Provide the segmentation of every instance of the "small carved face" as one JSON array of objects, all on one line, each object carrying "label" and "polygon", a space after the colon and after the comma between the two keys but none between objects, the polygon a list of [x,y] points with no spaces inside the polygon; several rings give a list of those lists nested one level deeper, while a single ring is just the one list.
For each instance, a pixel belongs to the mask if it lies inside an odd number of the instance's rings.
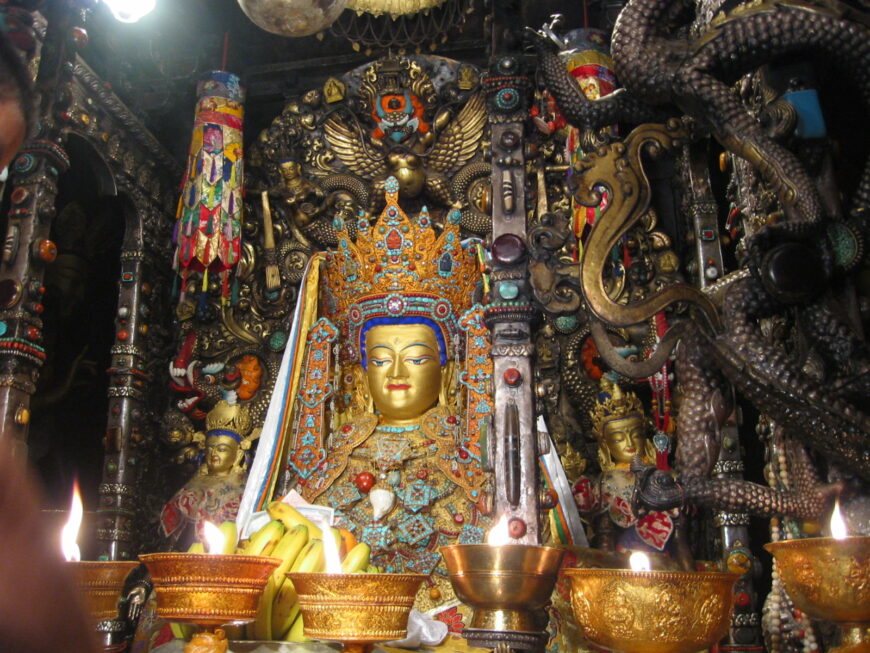
[{"label": "small carved face", "polygon": [[192,429],[177,426],[170,429],[166,435],[166,442],[172,445],[183,445],[191,442],[193,433]]},{"label": "small carved face", "polygon": [[601,97],[600,85],[598,79],[593,77],[584,77],[579,80],[580,82],[581,88],[585,96],[589,99],[597,99]]},{"label": "small carved face", "polygon": [[244,401],[252,398],[260,386],[263,370],[258,358],[252,355],[245,355],[241,360],[236,363],[241,375],[241,381],[239,386],[236,390],[238,398]]},{"label": "small carved face", "polygon": [[603,428],[603,443],[607,448],[615,464],[629,464],[634,456],[643,454],[646,441],[646,428],[643,418],[638,415],[631,415],[627,417],[613,420],[606,423]]},{"label": "small carved face", "polygon": [[316,108],[320,105],[322,97],[319,89],[311,89],[304,94],[302,98],[302,102],[307,105],[311,107]]},{"label": "small carved face", "polygon": [[389,420],[396,421],[412,420],[419,417],[437,402],[442,380],[438,342],[431,328],[423,324],[400,324],[396,325],[380,325],[371,328],[366,335],[367,368],[366,373],[373,402],[378,411]]},{"label": "small carved face", "polygon": [[300,167],[298,163],[294,161],[283,161],[280,165],[280,173],[285,180],[290,180],[298,178],[300,175]]},{"label": "small carved face", "polygon": [[239,457],[240,449],[240,445],[231,436],[219,435],[217,436],[209,436],[206,441],[206,463],[209,475],[216,476],[226,475],[231,472]]}]

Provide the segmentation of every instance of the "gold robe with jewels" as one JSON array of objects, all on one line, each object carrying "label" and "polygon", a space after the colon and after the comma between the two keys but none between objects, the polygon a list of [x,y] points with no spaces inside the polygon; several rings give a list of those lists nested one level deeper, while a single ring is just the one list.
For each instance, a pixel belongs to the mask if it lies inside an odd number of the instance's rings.
[{"label": "gold robe with jewels", "polygon": [[[345,528],[372,547],[372,563],[385,571],[422,573],[430,576],[419,592],[415,607],[422,612],[451,608],[457,604],[438,548],[448,544],[482,542],[491,520],[481,511],[486,508],[482,494],[477,494],[474,482],[483,471],[480,462],[456,445],[461,421],[441,406],[429,410],[420,420],[418,429],[401,430],[378,426],[378,416],[368,413],[356,415],[330,436],[329,451],[332,472],[316,502],[336,509],[335,527]],[[365,472],[374,475],[375,483],[367,493],[356,484],[357,476]],[[300,491],[305,496],[307,486],[300,484]]]}]

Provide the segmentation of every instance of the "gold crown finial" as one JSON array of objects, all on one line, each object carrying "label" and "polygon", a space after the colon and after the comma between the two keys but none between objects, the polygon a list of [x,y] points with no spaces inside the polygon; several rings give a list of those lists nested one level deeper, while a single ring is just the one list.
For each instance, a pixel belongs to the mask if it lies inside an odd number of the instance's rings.
[{"label": "gold crown finial", "polygon": [[336,218],[335,225],[339,241],[337,250],[327,255],[323,303],[326,315],[341,330],[350,346],[343,351],[344,358],[354,360],[362,355],[363,326],[374,319],[383,323],[426,322],[440,332],[448,349],[456,334],[458,317],[471,306],[472,293],[479,278],[479,270],[474,254],[463,246],[460,234],[458,209],[450,210],[442,234],[436,235],[428,210],[424,207],[416,219],[411,219],[398,204],[399,182],[392,176],[385,183],[386,205],[376,225],[371,225],[363,214],[357,222],[357,239],[352,243],[342,218]]},{"label": "gold crown finial", "polygon": [[240,404],[231,404],[224,400],[220,400],[209,412],[205,421],[206,435],[217,434],[232,435],[228,432],[235,433],[240,444],[243,440],[247,440],[252,426],[252,419],[247,406]]}]

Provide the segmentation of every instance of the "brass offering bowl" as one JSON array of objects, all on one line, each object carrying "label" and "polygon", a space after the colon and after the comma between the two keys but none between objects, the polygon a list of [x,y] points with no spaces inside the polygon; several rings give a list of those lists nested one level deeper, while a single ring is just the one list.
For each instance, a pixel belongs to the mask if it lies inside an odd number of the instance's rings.
[{"label": "brass offering bowl", "polygon": [[[564,571],[573,568],[595,568],[612,569],[629,568],[629,553],[618,552],[571,545],[559,545],[565,551],[552,599],[553,609],[559,613],[559,636],[564,650],[573,650],[590,647],[576,622],[571,605],[571,584]],[[646,553],[652,570],[680,570],[678,563],[672,558],[663,554]]]},{"label": "brass offering bowl", "polygon": [[556,547],[515,544],[497,545],[477,544],[441,546],[441,552],[446,564],[450,581],[459,600],[473,608],[474,612],[470,623],[463,633],[469,643],[488,645],[503,641],[508,644],[532,645],[546,626],[546,620],[542,621],[542,612],[552,593],[564,550]]},{"label": "brass offering bowl", "polygon": [[402,639],[406,636],[409,615],[419,588],[427,576],[419,574],[380,573],[376,574],[356,573],[288,573],[296,589],[306,637],[343,643],[345,653],[368,651],[370,643]]},{"label": "brass offering bowl", "polygon": [[182,621],[209,628],[226,624],[241,623],[255,619],[257,612],[259,599],[271,573],[280,563],[280,559],[258,556],[178,553],[154,553],[138,556],[150,572],[156,592],[158,615],[170,621]]},{"label": "brass offering bowl", "polygon": [[733,606],[733,587],[740,574],[720,572],[644,571],[613,569],[575,568],[562,570],[570,581],[572,606],[576,620],[588,641],[610,649],[632,653],[693,653],[707,648],[723,637],[729,628]]},{"label": "brass offering bowl", "polygon": [[870,653],[870,536],[857,536],[838,539],[827,537],[789,540],[769,543],[764,546],[776,559],[778,572],[788,594],[797,608],[814,618],[835,622],[841,627],[843,634],[841,645],[828,650],[840,653]]},{"label": "brass offering bowl", "polygon": [[139,564],[135,561],[74,561],[67,563],[72,575],[75,584],[80,590],[87,610],[93,621],[97,623],[104,621],[118,618],[118,604],[125,580],[131,571]]}]

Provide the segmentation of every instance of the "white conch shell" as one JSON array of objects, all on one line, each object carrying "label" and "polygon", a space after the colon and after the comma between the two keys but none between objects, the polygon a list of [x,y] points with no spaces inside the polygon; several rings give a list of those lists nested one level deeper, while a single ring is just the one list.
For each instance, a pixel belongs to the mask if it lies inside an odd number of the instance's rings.
[{"label": "white conch shell", "polygon": [[379,488],[375,488],[369,491],[369,499],[373,508],[373,519],[376,521],[388,513],[393,507],[395,503],[395,493],[389,490]]}]

